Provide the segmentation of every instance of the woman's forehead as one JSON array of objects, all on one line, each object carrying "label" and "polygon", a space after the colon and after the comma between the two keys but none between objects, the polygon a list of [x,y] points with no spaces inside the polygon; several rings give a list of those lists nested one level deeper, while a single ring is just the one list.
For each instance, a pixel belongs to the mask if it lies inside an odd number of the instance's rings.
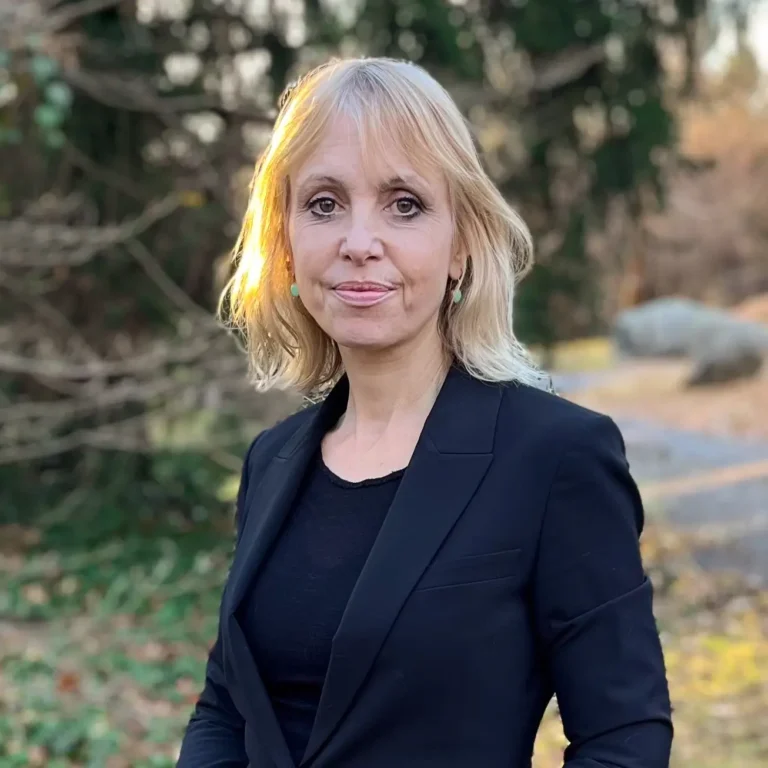
[{"label": "woman's forehead", "polygon": [[441,169],[434,164],[416,156],[401,145],[395,134],[376,131],[373,135],[366,133],[351,121],[334,121],[323,133],[316,144],[296,166],[290,175],[295,184],[301,186],[307,183],[332,179],[350,183],[363,178],[371,185],[376,186],[401,184],[406,185],[431,186],[445,179]]}]

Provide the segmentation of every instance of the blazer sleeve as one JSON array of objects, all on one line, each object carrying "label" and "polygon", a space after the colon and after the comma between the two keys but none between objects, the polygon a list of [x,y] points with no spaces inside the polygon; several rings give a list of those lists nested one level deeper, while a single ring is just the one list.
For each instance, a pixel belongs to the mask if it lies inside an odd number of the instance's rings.
[{"label": "blazer sleeve", "polygon": [[643,569],[639,544],[644,518],[641,498],[629,471],[622,436],[611,418],[596,415],[561,457],[548,498],[535,567],[534,606],[537,627],[554,686],[568,746],[565,752],[565,768],[669,768],[672,736],[671,708],[662,649],[652,609],[652,586]]},{"label": "blazer sleeve", "polygon": [[[182,743],[177,768],[247,768],[248,760],[244,743],[244,720],[231,699],[224,676],[221,646],[221,615],[218,632],[207,662],[204,687],[189,721]],[[250,458],[260,436],[251,443],[244,462],[238,491],[236,507],[236,546],[239,545],[245,521],[245,501],[249,473],[248,469]]]}]

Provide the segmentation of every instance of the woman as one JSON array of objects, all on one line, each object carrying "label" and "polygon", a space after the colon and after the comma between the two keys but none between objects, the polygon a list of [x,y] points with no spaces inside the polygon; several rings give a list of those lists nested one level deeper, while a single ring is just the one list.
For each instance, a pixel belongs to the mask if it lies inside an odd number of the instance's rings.
[{"label": "woman", "polygon": [[291,386],[324,399],[256,437],[245,460],[238,502],[237,548],[222,602],[219,635],[208,662],[205,686],[185,736],[178,765],[184,768],[422,768],[522,768],[530,765],[533,741],[545,707],[555,692],[568,739],[567,768],[662,768],[668,765],[671,737],[670,706],[662,655],[638,544],[643,518],[641,500],[629,473],[621,435],[612,421],[541,390],[541,376],[515,338],[512,326],[514,286],[533,261],[530,234],[483,172],[464,120],[446,92],[419,67],[390,59],[336,61],[311,72],[288,94],[256,173],[238,250],[239,262],[225,301],[246,339],[258,386]]}]

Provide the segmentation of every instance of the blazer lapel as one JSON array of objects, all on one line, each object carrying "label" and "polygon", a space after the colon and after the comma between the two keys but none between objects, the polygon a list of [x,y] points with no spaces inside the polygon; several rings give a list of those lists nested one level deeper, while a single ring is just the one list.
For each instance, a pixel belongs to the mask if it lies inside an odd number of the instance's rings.
[{"label": "blazer lapel", "polygon": [[309,463],[318,450],[323,434],[331,427],[342,411],[347,397],[346,383],[342,382],[333,390],[325,401],[294,434],[272,460],[261,479],[246,495],[245,504],[248,514],[242,536],[232,566],[223,608],[227,627],[227,649],[233,678],[238,682],[231,693],[239,709],[245,713],[247,722],[258,730],[258,738],[270,754],[277,768],[295,768],[267,692],[238,617],[238,610],[292,507]]},{"label": "blazer lapel", "polygon": [[452,368],[431,412],[399,489],[351,596],[333,642],[331,658],[313,730],[301,766],[306,765],[320,750],[346,713],[369,671],[400,609],[479,486],[492,460],[493,441],[501,393],[501,388],[481,383]]}]

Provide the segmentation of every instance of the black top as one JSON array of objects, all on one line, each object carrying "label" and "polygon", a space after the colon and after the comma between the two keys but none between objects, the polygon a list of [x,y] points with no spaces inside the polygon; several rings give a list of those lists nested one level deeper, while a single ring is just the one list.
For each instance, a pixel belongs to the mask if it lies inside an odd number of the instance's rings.
[{"label": "black top", "polygon": [[327,468],[318,454],[296,502],[294,509],[243,606],[243,627],[294,761],[298,765],[304,753],[314,721],[331,653],[331,644],[352,591],[397,490],[403,470],[381,477],[354,483],[339,478]]}]

